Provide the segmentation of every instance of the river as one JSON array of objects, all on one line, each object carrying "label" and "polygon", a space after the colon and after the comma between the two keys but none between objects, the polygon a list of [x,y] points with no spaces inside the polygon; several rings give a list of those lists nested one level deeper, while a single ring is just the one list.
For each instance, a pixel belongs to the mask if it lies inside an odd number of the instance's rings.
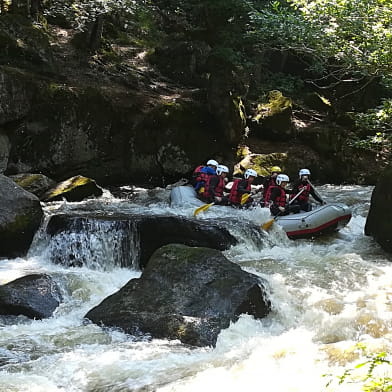
[{"label": "river", "polygon": [[[140,276],[140,271],[118,267],[112,244],[116,241],[109,231],[101,238],[86,238],[86,246],[80,252],[88,252],[93,261],[88,267],[66,268],[49,262],[48,252],[53,250],[53,245],[44,234],[44,228],[37,234],[27,257],[0,261],[0,285],[31,273],[49,273],[63,289],[64,301],[51,319],[32,320],[22,317],[0,317],[0,392],[49,392],[202,391],[265,391],[284,392],[361,391],[360,385],[347,378],[341,385],[337,382],[344,371],[366,361],[366,355],[383,351],[392,353],[392,262],[392,257],[384,252],[371,238],[364,236],[363,231],[373,187],[325,185],[317,188],[325,200],[344,202],[352,208],[353,217],[349,224],[338,233],[315,240],[289,240],[276,224],[263,240],[241,228],[232,227],[231,231],[241,242],[223,254],[247,271],[259,275],[268,281],[273,310],[269,316],[259,322],[246,314],[220,334],[215,348],[195,348],[184,346],[177,341],[136,339],[119,331],[103,329],[84,320],[83,316],[103,299],[120,288],[130,279]],[[86,209],[178,214],[192,216],[191,208],[173,211],[168,204],[168,191],[133,189],[133,197],[117,198],[106,192],[100,200],[77,203],[56,202],[44,205],[46,216],[62,211],[76,211]],[[232,214],[242,214],[244,220],[259,224],[266,220],[265,210],[257,209],[253,211],[233,211]],[[228,207],[213,207],[198,219],[226,216]],[[354,374],[362,375],[367,372],[365,367],[354,370]],[[381,367],[376,371],[391,372],[390,367]]]}]

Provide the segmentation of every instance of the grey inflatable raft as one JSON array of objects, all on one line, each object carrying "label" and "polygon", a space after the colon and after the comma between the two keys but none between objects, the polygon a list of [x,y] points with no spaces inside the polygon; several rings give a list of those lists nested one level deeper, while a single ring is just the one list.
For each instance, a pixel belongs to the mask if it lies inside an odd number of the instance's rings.
[{"label": "grey inflatable raft", "polygon": [[[330,233],[338,230],[345,226],[350,220],[352,215],[351,211],[347,205],[340,203],[331,203],[316,208],[309,212],[304,212],[277,217],[276,221],[284,230],[290,238],[308,238]],[[195,190],[190,186],[180,186],[172,188],[170,196],[171,200],[171,206],[191,206],[198,207],[205,204],[197,198]]]}]

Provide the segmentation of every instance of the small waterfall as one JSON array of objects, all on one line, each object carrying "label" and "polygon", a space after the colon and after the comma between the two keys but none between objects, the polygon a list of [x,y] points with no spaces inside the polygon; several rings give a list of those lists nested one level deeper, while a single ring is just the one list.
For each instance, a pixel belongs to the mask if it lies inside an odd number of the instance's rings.
[{"label": "small waterfall", "polygon": [[92,219],[80,217],[67,220],[67,224],[65,229],[53,234],[52,236],[45,235],[46,251],[47,259],[54,263],[63,265],[76,267],[83,266],[95,270],[109,270],[120,267],[121,268],[126,267],[134,269],[139,269],[140,247],[139,234],[134,221],[130,220],[114,220]]}]

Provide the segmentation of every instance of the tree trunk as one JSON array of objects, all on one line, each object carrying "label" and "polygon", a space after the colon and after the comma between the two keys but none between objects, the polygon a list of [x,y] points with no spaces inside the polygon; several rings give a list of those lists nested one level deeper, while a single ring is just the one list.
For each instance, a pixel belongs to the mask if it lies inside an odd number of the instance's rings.
[{"label": "tree trunk", "polygon": [[41,0],[30,0],[30,14],[33,19],[37,19],[38,16],[41,11],[42,11],[41,6]]},{"label": "tree trunk", "polygon": [[103,16],[104,15],[99,15],[95,21],[94,21],[90,30],[89,43],[88,45],[91,50],[96,50],[100,47],[101,43],[103,28],[104,21]]}]

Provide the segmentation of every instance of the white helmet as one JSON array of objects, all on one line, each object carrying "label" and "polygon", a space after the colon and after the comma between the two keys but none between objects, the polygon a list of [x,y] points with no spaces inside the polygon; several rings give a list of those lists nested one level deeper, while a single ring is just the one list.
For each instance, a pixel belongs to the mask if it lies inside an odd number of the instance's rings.
[{"label": "white helmet", "polygon": [[309,169],[301,169],[299,172],[299,177],[303,177],[302,176],[306,175],[310,176],[311,174]]},{"label": "white helmet", "polygon": [[256,179],[257,175],[257,172],[255,170],[251,169],[247,169],[244,174],[244,178],[247,179],[251,176],[255,177]]},{"label": "white helmet", "polygon": [[218,162],[212,159],[211,159],[207,161],[207,166],[212,165],[212,166],[216,166],[217,167],[219,165]]},{"label": "white helmet", "polygon": [[276,183],[277,185],[281,185],[282,182],[289,182],[290,180],[288,176],[284,174],[279,174],[276,178]]},{"label": "white helmet", "polygon": [[227,166],[223,165],[218,165],[217,170],[216,168],[216,173],[217,175],[221,175],[223,173],[229,173],[229,170]]}]

